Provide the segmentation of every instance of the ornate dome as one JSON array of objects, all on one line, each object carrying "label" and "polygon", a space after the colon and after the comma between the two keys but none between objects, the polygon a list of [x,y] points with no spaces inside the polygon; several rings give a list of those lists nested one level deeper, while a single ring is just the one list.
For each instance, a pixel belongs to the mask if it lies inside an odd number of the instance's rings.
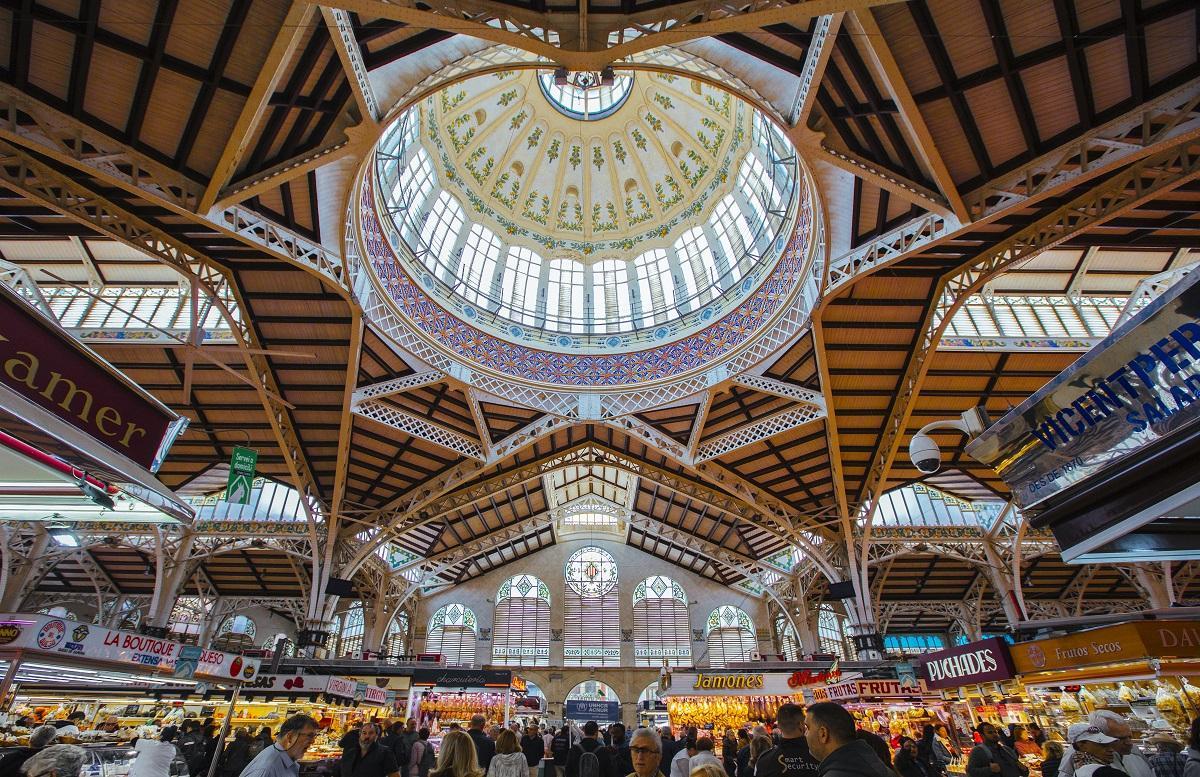
[{"label": "ornate dome", "polygon": [[[382,292],[422,334],[468,364],[534,383],[599,388],[661,381],[707,367],[744,345],[779,312],[796,287],[810,247],[809,182],[794,149],[777,127],[751,104],[712,84],[675,73],[620,71],[606,79],[555,76],[554,71],[530,69],[475,75],[427,96],[401,113],[387,129],[362,180],[361,212],[365,249]],[[461,324],[471,326],[471,335],[449,334]],[[792,237],[799,238],[792,252],[783,251]]]}]

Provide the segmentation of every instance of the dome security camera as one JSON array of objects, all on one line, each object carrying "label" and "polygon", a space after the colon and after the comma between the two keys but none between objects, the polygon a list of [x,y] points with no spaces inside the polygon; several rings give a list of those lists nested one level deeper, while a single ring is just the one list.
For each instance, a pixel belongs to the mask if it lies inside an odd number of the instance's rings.
[{"label": "dome security camera", "polygon": [[925,433],[918,433],[912,437],[909,446],[909,457],[918,470],[926,474],[933,474],[940,470],[941,464],[941,450],[937,443]]}]

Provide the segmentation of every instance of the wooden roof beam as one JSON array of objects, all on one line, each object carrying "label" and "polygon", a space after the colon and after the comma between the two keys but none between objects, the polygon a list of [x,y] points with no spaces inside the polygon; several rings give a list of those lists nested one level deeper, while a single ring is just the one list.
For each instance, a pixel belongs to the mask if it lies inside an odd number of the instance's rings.
[{"label": "wooden roof beam", "polygon": [[872,64],[882,78],[885,87],[899,109],[902,124],[915,143],[915,148],[922,162],[948,203],[951,211],[961,224],[966,224],[969,218],[965,204],[904,78],[901,70],[882,32],[870,10],[865,10],[847,15],[848,28],[863,41]]},{"label": "wooden roof beam", "polygon": [[350,13],[344,10],[322,5],[321,11],[359,109],[363,121],[373,127],[377,127],[382,117],[382,111],[374,91],[353,26]]}]

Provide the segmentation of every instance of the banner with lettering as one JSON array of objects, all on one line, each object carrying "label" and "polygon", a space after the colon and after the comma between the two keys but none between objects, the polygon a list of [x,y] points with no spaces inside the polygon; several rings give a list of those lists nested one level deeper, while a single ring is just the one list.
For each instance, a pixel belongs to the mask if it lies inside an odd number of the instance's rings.
[{"label": "banner with lettering", "polygon": [[564,718],[576,721],[616,722],[620,720],[620,704],[616,702],[585,700],[566,700],[564,708]]},{"label": "banner with lettering", "polygon": [[152,472],[156,471],[165,453],[186,422],[180,423],[180,417],[59,327],[18,298],[5,284],[0,284],[0,384]]},{"label": "banner with lettering", "polygon": [[735,695],[761,696],[766,695],[785,695],[798,693],[797,688],[789,683],[794,673],[672,673],[669,677],[669,686],[664,688],[663,694],[672,696]]},{"label": "banner with lettering", "polygon": [[930,692],[922,680],[915,686],[905,683],[897,679],[882,679],[880,680],[855,680],[832,685],[814,687],[804,691],[804,696],[809,703],[830,701],[841,702],[852,701],[867,698],[908,698],[926,696]]},{"label": "banner with lettering", "polygon": [[191,672],[194,678],[220,680],[228,682],[252,680],[259,672],[260,660],[202,648],[198,654],[177,642],[46,615],[19,614],[0,614],[0,651],[21,651],[57,656],[71,656],[89,661],[147,668],[157,672],[174,673],[178,662],[196,663]]},{"label": "banner with lettering", "polygon": [[1152,658],[1200,658],[1200,621],[1143,621],[1092,629],[1056,638],[1019,643],[1011,648],[1014,667],[1019,674],[1026,674],[1051,670],[1068,669]]},{"label": "banner with lettering", "polygon": [[916,657],[912,660],[921,677],[930,689],[955,688],[987,682],[1007,680],[1015,676],[1008,645],[1002,638],[994,637],[983,640]]}]

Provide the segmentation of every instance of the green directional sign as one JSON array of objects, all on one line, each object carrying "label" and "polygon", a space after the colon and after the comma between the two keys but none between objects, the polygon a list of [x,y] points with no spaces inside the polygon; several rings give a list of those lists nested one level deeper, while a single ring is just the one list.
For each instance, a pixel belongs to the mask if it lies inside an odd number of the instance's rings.
[{"label": "green directional sign", "polygon": [[257,459],[257,451],[242,447],[235,447],[231,458],[229,475],[227,484],[225,501],[231,504],[240,504],[244,505],[249,503]]}]

